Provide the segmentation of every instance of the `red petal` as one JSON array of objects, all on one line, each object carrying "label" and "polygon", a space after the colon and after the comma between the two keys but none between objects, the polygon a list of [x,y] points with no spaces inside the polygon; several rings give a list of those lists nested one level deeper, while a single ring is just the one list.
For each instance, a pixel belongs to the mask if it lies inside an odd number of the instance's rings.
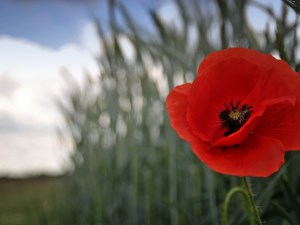
[{"label": "red petal", "polygon": [[200,142],[195,139],[191,144],[194,152],[205,164],[213,170],[220,173],[237,176],[243,176],[266,177],[279,170],[279,169],[284,162],[284,148],[280,141],[275,139],[256,135],[249,135],[247,139],[237,147],[232,146],[232,147],[223,148],[221,147],[207,148]]},{"label": "red petal", "polygon": [[300,150],[300,114],[299,116],[300,108],[300,78],[299,74],[290,69],[287,64],[274,59],[274,65],[272,69],[269,69],[269,72],[261,75],[259,80],[250,95],[245,98],[244,101],[254,105],[258,104],[266,99],[277,98],[284,96],[295,96],[296,100],[293,107],[289,107],[284,110],[275,110],[265,113],[264,119],[260,123],[255,132],[265,136],[273,137],[281,141],[287,150]]},{"label": "red petal", "polygon": [[[216,140],[212,145],[215,146],[233,146],[238,144],[245,140],[250,133],[258,134],[264,136],[275,137],[272,135],[265,135],[267,134],[259,131],[272,131],[272,129],[276,123],[276,121],[281,121],[283,116],[281,115],[285,115],[287,110],[290,110],[295,104],[296,99],[295,96],[286,96],[280,98],[267,100],[262,102],[260,106],[255,110],[247,122],[236,132],[226,137],[222,137]],[[281,140],[280,138],[277,139]]]},{"label": "red petal", "polygon": [[274,109],[265,113],[265,114],[261,121],[256,128],[254,132],[259,135],[268,136],[280,140],[283,144],[286,150],[299,150],[300,148],[300,104],[299,97],[293,107],[289,107],[278,109]]},{"label": "red petal", "polygon": [[190,128],[187,123],[186,119],[187,99],[187,95],[189,92],[192,86],[192,84],[188,83],[181,85],[174,88],[170,93],[167,98],[166,103],[166,107],[169,114],[171,126],[175,129],[179,136],[189,142],[191,134],[193,137],[193,135]]},{"label": "red petal", "polygon": [[268,54],[263,54],[257,51],[251,49],[243,48],[229,48],[223,50],[217,51],[210,54],[202,61],[198,69],[198,76],[203,75],[203,74],[209,67],[214,66],[218,62],[226,60],[230,58],[233,59],[241,59],[249,62],[253,64],[257,65],[262,68],[270,68],[274,67],[274,60],[276,64],[285,64],[289,67],[284,61],[275,59],[275,58]]},{"label": "red petal", "polygon": [[221,123],[219,118],[219,114],[224,108],[224,104],[232,101],[236,102],[246,98],[255,86],[258,79],[257,66],[256,66],[241,59],[229,59],[220,62],[206,71],[209,74],[198,77],[194,82],[188,97],[189,106],[187,112],[187,119],[189,124],[192,129],[194,134],[198,136],[203,141],[209,142],[216,138],[216,134],[221,128]]}]

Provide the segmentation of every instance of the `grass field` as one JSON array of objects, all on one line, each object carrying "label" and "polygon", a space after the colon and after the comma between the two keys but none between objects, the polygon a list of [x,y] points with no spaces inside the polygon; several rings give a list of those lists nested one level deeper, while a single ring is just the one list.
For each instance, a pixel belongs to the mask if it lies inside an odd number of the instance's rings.
[{"label": "grass field", "polygon": [[4,178],[0,179],[0,225],[32,225],[39,224],[40,217],[48,215],[50,209],[52,210],[55,205],[60,197],[61,197],[63,184],[65,177],[36,177],[38,178],[20,179],[10,179]]}]

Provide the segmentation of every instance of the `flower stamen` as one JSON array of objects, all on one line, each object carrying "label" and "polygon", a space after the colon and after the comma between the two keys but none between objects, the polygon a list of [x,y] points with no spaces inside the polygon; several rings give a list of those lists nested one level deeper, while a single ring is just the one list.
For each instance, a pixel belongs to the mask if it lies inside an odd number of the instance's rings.
[{"label": "flower stamen", "polygon": [[236,108],[232,110],[229,114],[229,118],[233,120],[237,120],[235,121],[239,120],[242,116],[242,115],[241,111]]},{"label": "flower stamen", "polygon": [[227,136],[235,132],[241,128],[246,122],[249,118],[253,111],[253,107],[247,104],[243,104],[241,105],[239,101],[234,104],[232,100],[229,104],[224,104],[225,109],[223,110],[219,113],[219,118],[221,122],[222,128],[222,129],[226,130],[223,136]]}]

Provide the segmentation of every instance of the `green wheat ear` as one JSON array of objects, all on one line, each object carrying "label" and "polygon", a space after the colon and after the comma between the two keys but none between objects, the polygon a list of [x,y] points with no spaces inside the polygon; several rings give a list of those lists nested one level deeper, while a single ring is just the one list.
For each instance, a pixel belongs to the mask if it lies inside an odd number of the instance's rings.
[{"label": "green wheat ear", "polygon": [[282,1],[292,8],[293,9],[294,9],[297,14],[300,14],[300,1],[298,0],[282,0]]}]

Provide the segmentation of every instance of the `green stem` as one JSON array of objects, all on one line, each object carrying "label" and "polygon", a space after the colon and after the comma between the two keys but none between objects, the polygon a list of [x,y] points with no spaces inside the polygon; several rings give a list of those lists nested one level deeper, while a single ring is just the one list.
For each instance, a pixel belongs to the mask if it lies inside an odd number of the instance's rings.
[{"label": "green stem", "polygon": [[248,194],[243,188],[239,187],[234,187],[236,188],[233,188],[226,194],[224,204],[223,211],[222,224],[224,225],[228,225],[228,209],[230,201],[232,197],[235,193],[239,193],[244,197],[246,204],[246,205],[248,212],[249,217],[249,221],[251,225],[254,225],[254,220],[253,215],[251,211],[251,207],[250,204],[251,204],[249,199]]},{"label": "green stem", "polygon": [[256,205],[255,202],[253,194],[251,190],[250,184],[247,178],[248,177],[243,177],[243,181],[245,185],[247,193],[249,198],[254,212],[258,223],[259,225],[263,225],[262,221],[261,219]]}]

